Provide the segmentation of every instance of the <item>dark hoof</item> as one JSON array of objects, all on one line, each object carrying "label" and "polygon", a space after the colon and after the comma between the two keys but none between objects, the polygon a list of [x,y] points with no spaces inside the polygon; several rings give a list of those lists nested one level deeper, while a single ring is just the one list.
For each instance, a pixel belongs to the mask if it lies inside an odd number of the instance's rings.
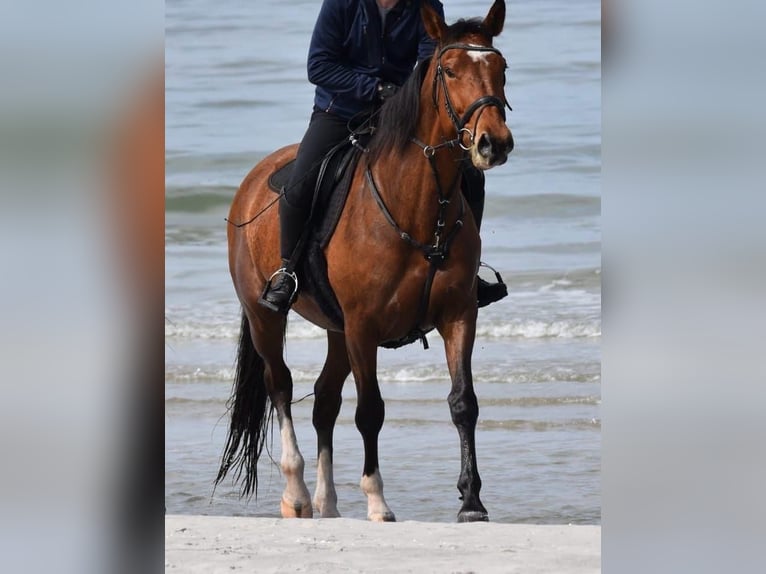
[{"label": "dark hoof", "polygon": [[488,513],[485,511],[461,511],[458,515],[458,523],[471,522],[489,522]]}]

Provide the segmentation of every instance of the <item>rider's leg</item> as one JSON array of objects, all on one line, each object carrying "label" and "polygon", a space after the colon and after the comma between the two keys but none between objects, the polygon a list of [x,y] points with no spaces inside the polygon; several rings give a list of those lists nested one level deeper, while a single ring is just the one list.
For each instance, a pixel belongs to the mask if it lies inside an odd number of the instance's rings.
[{"label": "rider's leg", "polygon": [[[316,179],[323,158],[332,148],[348,135],[347,121],[335,115],[316,109],[312,114],[310,123],[298,150],[292,173],[279,206],[280,228],[280,250],[283,270],[289,261],[295,266],[300,255],[296,250],[310,215]],[[296,286],[293,277],[287,273],[278,273],[272,282],[271,286],[258,302],[275,311],[286,313],[289,309]]]},{"label": "rider's leg", "polygon": [[[485,177],[482,171],[473,166],[470,161],[466,161],[463,167],[462,191],[473,214],[477,228],[480,231],[484,208],[485,192]],[[507,296],[507,286],[503,283],[490,283],[479,277],[477,292],[478,307],[486,306]]]}]

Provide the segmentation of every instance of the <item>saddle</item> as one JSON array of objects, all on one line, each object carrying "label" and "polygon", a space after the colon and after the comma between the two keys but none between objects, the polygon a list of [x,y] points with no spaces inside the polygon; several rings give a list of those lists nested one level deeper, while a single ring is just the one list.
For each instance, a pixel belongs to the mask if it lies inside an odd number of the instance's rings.
[{"label": "saddle", "polygon": [[[339,144],[329,152],[322,162],[315,187],[308,232],[304,239],[303,253],[296,269],[302,291],[313,298],[324,313],[338,330],[342,330],[344,323],[343,315],[327,274],[327,264],[324,251],[334,232],[346,202],[356,167],[369,137],[356,135],[348,138]],[[292,160],[270,175],[268,185],[273,192],[281,193],[288,182],[296,160]]]},{"label": "saddle", "polygon": [[[339,332],[344,329],[344,316],[328,278],[326,257],[324,251],[336,228],[346,202],[356,167],[369,138],[369,134],[351,136],[329,152],[322,162],[315,187],[309,226],[304,242],[302,255],[295,270],[298,276],[301,290],[313,299]],[[380,342],[382,348],[396,349],[420,340],[427,350],[428,344],[425,337],[433,328],[422,330],[417,326],[401,339]],[[296,160],[292,160],[270,175],[268,185],[273,192],[281,193],[288,182]],[[426,309],[430,285],[426,285],[424,294]],[[429,282],[434,278],[431,274]]]}]

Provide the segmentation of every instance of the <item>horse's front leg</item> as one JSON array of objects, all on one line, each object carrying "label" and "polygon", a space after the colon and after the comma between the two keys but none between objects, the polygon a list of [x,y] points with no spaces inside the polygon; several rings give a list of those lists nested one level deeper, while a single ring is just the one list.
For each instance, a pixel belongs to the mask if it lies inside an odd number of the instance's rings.
[{"label": "horse's front leg", "polygon": [[461,494],[462,506],[457,516],[459,522],[488,521],[488,514],[480,499],[481,480],[477,468],[475,444],[475,429],[478,417],[478,403],[473,387],[471,364],[471,358],[475,336],[477,309],[467,309],[461,318],[439,325],[439,331],[444,340],[446,355],[452,383],[448,399],[452,420],[456,427],[459,435],[461,452],[461,470],[457,486]]},{"label": "horse's front leg", "polygon": [[357,406],[355,418],[356,425],[362,436],[365,455],[363,473],[359,486],[368,498],[368,520],[382,522],[395,521],[395,516],[388,506],[383,495],[383,483],[379,469],[378,452],[378,436],[383,424],[385,412],[376,373],[377,357],[377,342],[363,329],[356,329],[347,323],[346,334],[346,341],[351,368],[354,376],[357,392]]}]

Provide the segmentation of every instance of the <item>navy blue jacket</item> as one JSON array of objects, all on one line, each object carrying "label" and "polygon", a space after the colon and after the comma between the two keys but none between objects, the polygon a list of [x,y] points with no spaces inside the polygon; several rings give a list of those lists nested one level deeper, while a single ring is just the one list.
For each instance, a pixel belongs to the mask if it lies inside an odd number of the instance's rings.
[{"label": "navy blue jacket", "polygon": [[427,2],[444,17],[443,6],[439,0],[402,0],[388,13],[383,31],[376,0],[324,0],[312,35],[307,64],[309,81],[317,86],[314,101],[316,107],[347,119],[362,110],[369,109],[376,96],[378,83],[391,82],[400,87],[411,73],[416,62],[433,54],[436,44],[426,33],[420,12],[421,2]]}]

